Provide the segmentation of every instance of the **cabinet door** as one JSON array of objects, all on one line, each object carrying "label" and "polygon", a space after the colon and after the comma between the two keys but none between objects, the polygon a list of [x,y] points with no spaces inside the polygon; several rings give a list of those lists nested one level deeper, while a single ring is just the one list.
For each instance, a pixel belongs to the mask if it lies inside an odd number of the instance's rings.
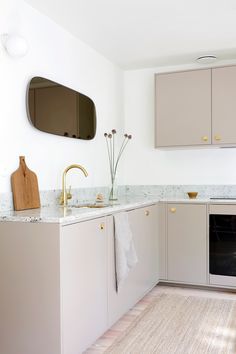
[{"label": "cabinet door", "polygon": [[105,217],[93,220],[62,227],[61,236],[61,280],[62,302],[62,339],[64,354],[77,354],[81,353],[95,341],[107,328],[107,239]]},{"label": "cabinet door", "polygon": [[115,284],[115,255],[114,236],[109,238],[109,249],[108,253],[109,257],[108,262],[109,281],[108,288],[108,303],[109,325],[110,326],[116,321],[136,303],[140,299],[144,296],[147,291],[157,284],[158,280],[158,250],[157,217],[157,206],[150,206],[150,207],[133,210],[128,212],[130,226],[132,231],[134,243],[138,258],[138,262],[134,268],[130,272],[128,276],[117,294]]},{"label": "cabinet door", "polygon": [[225,144],[236,143],[236,120],[235,116],[236,108],[236,67],[234,66],[232,67],[228,67],[212,69],[212,140],[213,144]]},{"label": "cabinet door", "polygon": [[168,204],[168,280],[172,281],[199,284],[207,284],[207,269],[206,265],[207,255],[207,249],[206,244],[207,236],[206,232],[207,226],[207,222],[206,215],[207,213],[205,205],[195,204]]},{"label": "cabinet door", "polygon": [[205,145],[211,143],[211,69],[201,70],[156,75],[156,147],[180,146],[197,145]]},{"label": "cabinet door", "polygon": [[60,331],[60,271],[59,228],[58,224],[48,223],[12,222],[0,222],[0,354],[61,354]]},{"label": "cabinet door", "polygon": [[158,213],[157,206],[155,205],[145,208],[137,209],[129,212],[129,219],[131,228],[133,235],[136,235],[137,245],[137,249],[138,261],[137,268],[139,276],[138,290],[138,294],[143,295],[158,282],[158,270],[159,266],[158,249],[158,223],[157,225]]}]

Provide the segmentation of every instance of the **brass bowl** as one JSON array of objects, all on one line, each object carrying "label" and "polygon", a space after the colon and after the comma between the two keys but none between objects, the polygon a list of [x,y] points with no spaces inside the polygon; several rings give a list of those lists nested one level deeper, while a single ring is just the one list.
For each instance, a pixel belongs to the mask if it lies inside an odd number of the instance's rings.
[{"label": "brass bowl", "polygon": [[188,195],[190,199],[196,199],[196,198],[198,194],[198,192],[187,192]]}]

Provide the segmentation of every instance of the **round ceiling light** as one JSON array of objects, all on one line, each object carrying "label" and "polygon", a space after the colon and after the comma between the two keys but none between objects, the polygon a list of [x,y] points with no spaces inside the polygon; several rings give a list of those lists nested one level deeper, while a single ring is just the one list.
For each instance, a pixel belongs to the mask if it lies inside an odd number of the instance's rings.
[{"label": "round ceiling light", "polygon": [[201,56],[196,59],[197,62],[201,64],[209,64],[215,62],[217,59],[218,58],[214,55],[203,55],[205,56]]}]

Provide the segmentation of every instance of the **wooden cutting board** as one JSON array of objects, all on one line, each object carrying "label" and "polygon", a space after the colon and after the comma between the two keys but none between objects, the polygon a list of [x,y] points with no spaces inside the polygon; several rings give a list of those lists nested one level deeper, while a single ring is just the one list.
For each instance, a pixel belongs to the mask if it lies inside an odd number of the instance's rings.
[{"label": "wooden cutting board", "polygon": [[38,186],[38,182],[36,174],[28,168],[25,162],[25,156],[19,156],[20,162],[19,167],[11,176],[11,181],[13,197],[14,209],[17,210],[22,210],[29,209],[40,208],[40,199]]}]

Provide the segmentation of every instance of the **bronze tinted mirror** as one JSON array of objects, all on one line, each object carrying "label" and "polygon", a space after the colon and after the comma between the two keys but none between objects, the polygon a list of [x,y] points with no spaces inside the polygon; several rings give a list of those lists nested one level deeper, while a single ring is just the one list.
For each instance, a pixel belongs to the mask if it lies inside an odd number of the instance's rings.
[{"label": "bronze tinted mirror", "polygon": [[28,114],[33,126],[42,131],[53,134],[74,138],[89,140],[94,138],[96,131],[96,112],[94,103],[90,98],[78,92],[47,79],[40,77],[34,77],[30,82],[27,98],[28,106]]}]

